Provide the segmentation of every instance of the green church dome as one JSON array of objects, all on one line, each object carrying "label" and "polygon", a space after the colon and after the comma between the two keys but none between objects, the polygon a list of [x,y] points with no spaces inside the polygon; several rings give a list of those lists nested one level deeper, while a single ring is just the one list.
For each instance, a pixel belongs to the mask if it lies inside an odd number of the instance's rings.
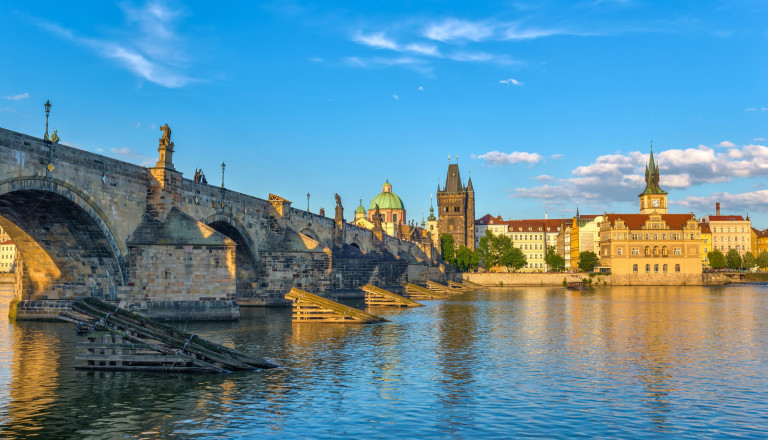
[{"label": "green church dome", "polygon": [[391,184],[387,181],[383,186],[383,191],[372,200],[369,210],[375,210],[377,204],[380,210],[388,209],[401,210],[405,210],[403,202],[395,193],[391,192]]},{"label": "green church dome", "polygon": [[358,214],[366,214],[366,211],[362,204],[361,204],[356,208],[355,213]]}]

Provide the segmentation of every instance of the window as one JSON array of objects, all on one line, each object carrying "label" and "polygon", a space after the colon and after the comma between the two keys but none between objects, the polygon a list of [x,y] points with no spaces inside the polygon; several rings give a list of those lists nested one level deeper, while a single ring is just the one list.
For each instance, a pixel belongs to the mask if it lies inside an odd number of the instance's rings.
[{"label": "window", "polygon": [[634,255],[639,255],[639,248],[632,248],[631,252],[633,256]]},{"label": "window", "polygon": [[678,273],[680,272],[680,266],[681,265],[677,264],[675,266],[675,272]]},{"label": "window", "polygon": [[667,273],[668,269],[668,265],[666,264],[664,264],[663,267],[663,273]]},{"label": "window", "polygon": [[618,249],[617,247],[617,253],[619,256],[623,255],[623,248],[619,247]]},{"label": "window", "polygon": [[679,248],[674,248],[674,255],[681,255],[681,249]]},{"label": "window", "polygon": [[668,255],[668,250],[666,246],[663,246],[662,249],[662,256],[665,257]]},{"label": "window", "polygon": [[392,217],[392,222],[397,223],[397,214],[394,214],[393,212]]},{"label": "window", "polygon": [[650,273],[650,264],[646,264],[646,273]]},{"label": "window", "polygon": [[651,250],[650,252],[650,247],[648,246],[645,247],[645,251],[644,253],[646,257],[650,256],[651,254],[650,255]]},{"label": "window", "polygon": [[656,264],[654,266],[654,273],[658,273],[659,271],[659,266],[660,265]]},{"label": "window", "polygon": [[638,273],[638,266],[639,265],[635,264],[633,266],[633,273]]}]

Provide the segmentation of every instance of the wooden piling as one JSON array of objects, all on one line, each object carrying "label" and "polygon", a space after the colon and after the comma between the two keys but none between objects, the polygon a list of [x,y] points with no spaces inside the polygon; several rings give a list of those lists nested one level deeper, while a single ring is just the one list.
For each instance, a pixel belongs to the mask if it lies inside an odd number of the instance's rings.
[{"label": "wooden piling", "polygon": [[455,290],[462,292],[466,292],[474,290],[472,287],[468,286],[449,280],[447,283],[448,287]]},{"label": "wooden piling", "polygon": [[406,282],[404,284],[405,290],[409,298],[415,300],[428,300],[443,299],[448,296],[446,293],[434,291],[418,285]]},{"label": "wooden piling", "polygon": [[363,324],[383,322],[388,322],[385,319],[333,301],[304,291],[293,287],[284,297],[291,301],[293,309],[292,320],[295,322],[318,322],[341,323],[358,323]]},{"label": "wooden piling", "polygon": [[446,294],[453,294],[457,293],[454,288],[453,290],[449,287],[433,281],[429,280],[426,283],[428,289]]},{"label": "wooden piling", "polygon": [[412,307],[421,307],[424,305],[404,297],[370,284],[366,284],[360,288],[365,292],[365,304],[373,307],[378,306]]}]

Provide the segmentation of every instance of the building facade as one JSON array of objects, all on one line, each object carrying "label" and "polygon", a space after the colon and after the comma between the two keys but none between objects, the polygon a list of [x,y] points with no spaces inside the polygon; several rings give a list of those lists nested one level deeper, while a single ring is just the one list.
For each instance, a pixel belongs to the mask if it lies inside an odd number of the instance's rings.
[{"label": "building facade", "polygon": [[457,247],[462,245],[475,249],[475,197],[472,182],[470,177],[465,187],[460,176],[458,164],[449,164],[448,170],[444,187],[441,189],[439,185],[437,195],[438,214],[437,219],[438,235],[445,233],[452,234]]},{"label": "building facade", "polygon": [[630,280],[641,283],[650,282],[656,277],[673,275],[682,278],[702,274],[702,253],[701,227],[693,214],[667,214],[667,193],[659,187],[659,168],[655,162],[651,151],[649,163],[646,167],[646,188],[639,196],[640,214],[605,214],[600,227],[600,253],[601,265],[610,267],[612,274],[628,276]]}]

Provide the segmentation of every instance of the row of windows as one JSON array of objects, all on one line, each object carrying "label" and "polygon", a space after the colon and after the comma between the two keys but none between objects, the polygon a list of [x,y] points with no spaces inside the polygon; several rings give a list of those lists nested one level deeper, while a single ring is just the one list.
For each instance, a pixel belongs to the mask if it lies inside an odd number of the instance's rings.
[{"label": "row of windows", "polygon": [[[742,234],[746,232],[746,228],[742,226],[741,230]],[[723,227],[720,227],[720,231],[719,232],[721,233],[725,232]],[[729,226],[727,229],[727,232],[731,233],[731,229]],[[733,232],[739,232],[736,227],[732,228],[734,229]],[[718,232],[717,230],[717,228],[712,228],[713,233],[714,232]]]},{"label": "row of windows", "polygon": [[[645,268],[645,272],[650,274],[651,270],[651,265],[646,263]],[[659,264],[654,264],[653,269],[654,273],[659,273]],[[668,269],[668,265],[667,264],[663,264],[662,269],[663,273],[667,273]],[[634,263],[633,268],[633,273],[638,273],[638,265]],[[680,265],[676,263],[675,268],[675,272],[678,273],[680,272]]]},{"label": "row of windows", "polygon": [[[720,237],[720,239],[719,241],[724,242],[726,237]],[[743,242],[747,241],[745,239],[745,237],[741,237],[741,241]],[[730,242],[731,240],[731,236],[727,237],[727,241]],[[737,236],[734,241],[738,242],[739,240]],[[718,241],[717,239],[717,237],[714,237],[713,241]]]},{"label": "row of windows", "polygon": [[4,246],[0,246],[0,251],[11,251],[15,250],[15,245],[2,245]]},{"label": "row of windows", "polygon": [[[660,234],[655,233],[651,234],[631,233],[632,234],[627,234],[627,238],[631,240],[642,240],[644,235],[644,240],[667,240],[668,234],[664,233]],[[669,234],[669,240],[679,240],[683,239],[683,234],[677,233],[673,233]],[[621,233],[613,233],[613,239],[622,240],[624,235]],[[690,233],[688,238],[691,240],[699,239],[698,234]]]},{"label": "row of windows", "polygon": [[525,266],[525,268],[539,268],[543,269],[544,268],[544,264],[542,263],[527,263]]},{"label": "row of windows", "polygon": [[[649,245],[644,248],[644,256],[668,256],[668,248],[665,246],[661,247],[655,246],[652,249]],[[640,248],[633,247],[631,250],[631,255],[640,255]],[[673,255],[682,255],[681,248],[673,248]],[[621,247],[617,248],[617,255],[623,255],[623,249],[624,248]]]}]

